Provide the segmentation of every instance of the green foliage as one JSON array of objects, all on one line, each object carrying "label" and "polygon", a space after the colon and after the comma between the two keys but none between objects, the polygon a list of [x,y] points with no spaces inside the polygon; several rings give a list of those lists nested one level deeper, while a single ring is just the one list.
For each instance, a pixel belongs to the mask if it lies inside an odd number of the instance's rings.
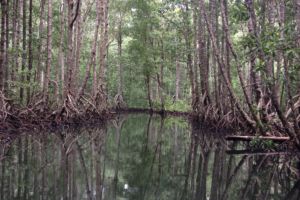
[{"label": "green foliage", "polygon": [[175,101],[171,98],[168,96],[166,99],[165,106],[166,110],[172,110],[186,112],[191,110],[191,106],[190,106],[189,102],[188,102],[185,100],[181,100]]},{"label": "green foliage", "polygon": [[232,23],[238,23],[247,21],[249,18],[248,12],[246,7],[245,7],[244,3],[243,3],[239,1],[235,1],[230,7],[230,18]]},{"label": "green foliage", "polygon": [[271,140],[265,140],[259,139],[258,137],[250,141],[250,147],[254,150],[258,149],[267,150],[272,150],[276,148],[276,144]]}]

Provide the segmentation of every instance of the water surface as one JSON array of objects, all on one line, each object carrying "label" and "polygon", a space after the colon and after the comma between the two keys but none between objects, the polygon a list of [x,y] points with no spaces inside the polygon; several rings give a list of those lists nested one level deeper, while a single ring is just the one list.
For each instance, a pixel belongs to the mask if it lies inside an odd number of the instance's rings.
[{"label": "water surface", "polygon": [[299,171],[297,167],[299,160],[297,156],[288,154],[251,154],[233,155],[226,152],[233,145],[225,141],[220,131],[213,131],[203,125],[180,118],[169,118],[163,119],[158,116],[140,115],[124,115],[99,126],[87,128],[69,128],[48,132],[24,134],[8,142],[3,138],[1,139],[0,166],[0,198],[4,200],[11,199],[63,199],[142,200],[203,200],[210,199],[215,200],[266,199],[300,199]]}]

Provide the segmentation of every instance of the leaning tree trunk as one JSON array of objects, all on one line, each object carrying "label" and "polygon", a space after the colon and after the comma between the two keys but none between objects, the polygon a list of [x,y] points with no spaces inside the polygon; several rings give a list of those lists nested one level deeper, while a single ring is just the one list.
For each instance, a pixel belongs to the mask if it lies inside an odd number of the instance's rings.
[{"label": "leaning tree trunk", "polygon": [[[265,90],[266,95],[271,99],[272,105],[274,108],[282,124],[284,129],[289,136],[294,140],[295,140],[299,146],[300,142],[296,132],[298,131],[294,129],[290,126],[290,125],[287,119],[284,115],[277,100],[277,98],[273,90],[272,91],[273,85],[271,81],[266,81],[267,88]],[[268,59],[265,53],[261,47],[260,41],[259,41],[257,33],[257,28],[255,24],[253,22],[254,26],[255,40],[257,48],[258,48],[259,55],[262,60],[268,60]],[[253,1],[251,0],[246,0],[246,4],[249,12],[251,21],[255,22],[255,15],[253,7]],[[237,62],[238,63],[236,54],[233,50],[232,45],[231,47],[231,51]],[[269,69],[266,69],[269,76],[271,76],[271,70],[269,65]]]},{"label": "leaning tree trunk", "polygon": [[98,39],[99,30],[100,24],[100,12],[99,14],[100,6],[100,0],[97,0],[96,3],[96,9],[97,17],[96,26],[95,30],[93,43],[90,58],[87,69],[86,71],[84,80],[77,94],[76,99],[75,101],[77,102],[81,97],[84,93],[84,91],[86,87],[88,80],[89,80],[92,66],[95,66],[96,52],[97,45]]},{"label": "leaning tree trunk", "polygon": [[[238,75],[239,79],[242,89],[246,102],[249,108],[251,114],[256,123],[256,125],[261,133],[264,134],[265,131],[261,122],[257,117],[254,109],[252,105],[249,97],[247,93],[247,90],[245,84],[243,75],[241,70],[242,68],[240,60],[238,60],[238,57],[236,53],[233,48],[232,43],[230,39],[228,24],[227,25],[226,20],[224,20],[224,29],[226,37],[226,42],[236,62]],[[224,0],[222,0],[221,7],[222,16],[224,19],[226,18],[225,13]]]},{"label": "leaning tree trunk", "polygon": [[216,38],[212,30],[213,30],[209,20],[208,19],[208,14],[207,16],[204,0],[199,0],[200,5],[200,9],[201,8],[207,25],[210,38],[214,52],[214,55],[216,59],[226,86],[231,97],[235,103],[235,104],[243,119],[244,119],[247,126],[255,130],[254,123],[252,119],[249,116],[244,110],[240,102],[234,92],[231,84],[225,71],[225,66],[224,61],[221,56],[216,42]]}]

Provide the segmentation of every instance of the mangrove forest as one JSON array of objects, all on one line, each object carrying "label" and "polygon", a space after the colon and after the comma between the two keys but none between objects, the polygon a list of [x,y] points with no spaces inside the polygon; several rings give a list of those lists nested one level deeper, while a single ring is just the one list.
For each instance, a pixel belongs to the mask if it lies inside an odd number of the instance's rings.
[{"label": "mangrove forest", "polygon": [[151,199],[199,200],[280,199],[300,199],[300,4],[300,0],[0,0],[0,199],[101,199],[105,200],[128,199],[144,200]]}]

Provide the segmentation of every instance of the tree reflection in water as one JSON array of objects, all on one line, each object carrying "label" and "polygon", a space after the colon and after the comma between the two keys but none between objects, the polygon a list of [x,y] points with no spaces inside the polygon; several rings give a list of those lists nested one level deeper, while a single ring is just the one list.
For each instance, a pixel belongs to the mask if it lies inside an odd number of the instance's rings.
[{"label": "tree reflection in water", "polygon": [[225,154],[228,146],[220,133],[211,130],[195,120],[187,120],[176,118],[169,118],[163,119],[158,116],[138,115],[120,116],[99,126],[86,128],[72,128],[42,133],[22,134],[16,137],[1,137],[0,156],[0,196],[1,200],[12,199],[90,199],[115,200],[120,199],[145,200],[158,199],[167,200],[172,199],[176,200],[185,199],[203,200],[276,199],[300,199],[299,164],[299,156],[286,154],[269,154],[259,155],[255,154],[233,155]]}]

